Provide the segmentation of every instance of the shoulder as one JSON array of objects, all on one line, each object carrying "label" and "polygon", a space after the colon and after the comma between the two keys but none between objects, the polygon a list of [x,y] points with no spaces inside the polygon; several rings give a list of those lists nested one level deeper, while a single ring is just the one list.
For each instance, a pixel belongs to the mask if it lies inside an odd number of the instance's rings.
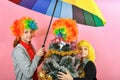
[{"label": "shoulder", "polygon": [[22,54],[26,53],[26,51],[24,47],[20,44],[18,44],[14,49],[12,53],[12,56],[15,56],[16,54],[16,56],[20,54],[20,56],[22,52]]},{"label": "shoulder", "polygon": [[90,69],[88,68],[96,69],[96,68],[95,64],[91,61],[88,61],[85,67],[86,68],[87,68]]},{"label": "shoulder", "polygon": [[86,65],[95,66],[95,65],[92,61],[88,61]]},{"label": "shoulder", "polygon": [[95,64],[91,61],[88,61],[87,64],[93,65]]},{"label": "shoulder", "polygon": [[20,51],[22,51],[26,49],[20,44],[19,44],[14,48],[13,52]]}]

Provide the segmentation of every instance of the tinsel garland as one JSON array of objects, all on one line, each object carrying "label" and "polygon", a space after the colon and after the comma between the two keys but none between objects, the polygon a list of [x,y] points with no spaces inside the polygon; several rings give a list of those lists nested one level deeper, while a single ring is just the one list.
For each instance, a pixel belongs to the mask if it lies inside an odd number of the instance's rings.
[{"label": "tinsel garland", "polygon": [[51,56],[53,54],[59,55],[62,56],[71,55],[75,55],[79,53],[79,50],[78,49],[74,50],[66,51],[61,51],[54,49],[50,49],[45,56],[45,58],[47,58]]}]

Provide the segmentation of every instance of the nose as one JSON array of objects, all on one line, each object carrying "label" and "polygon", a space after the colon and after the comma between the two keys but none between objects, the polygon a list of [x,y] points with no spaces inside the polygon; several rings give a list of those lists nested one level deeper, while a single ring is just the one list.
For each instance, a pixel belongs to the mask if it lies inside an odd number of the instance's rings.
[{"label": "nose", "polygon": [[34,35],[30,32],[28,34],[28,36],[32,37],[30,36]]},{"label": "nose", "polygon": [[30,31],[28,34],[29,35],[31,35]]}]

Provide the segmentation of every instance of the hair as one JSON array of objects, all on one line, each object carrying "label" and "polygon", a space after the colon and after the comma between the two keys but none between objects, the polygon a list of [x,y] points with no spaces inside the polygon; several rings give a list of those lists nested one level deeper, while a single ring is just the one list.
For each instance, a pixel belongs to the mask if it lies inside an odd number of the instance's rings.
[{"label": "hair", "polygon": [[13,44],[13,47],[16,47],[17,45],[17,43],[18,45],[21,39],[20,37],[16,37]]},{"label": "hair", "polygon": [[77,43],[77,47],[86,46],[88,49],[88,54],[87,59],[88,59],[93,62],[95,62],[95,52],[92,46],[89,42],[85,40],[82,40]]},{"label": "hair", "polygon": [[24,33],[22,32],[26,29],[30,29],[34,30],[34,31],[38,29],[37,24],[32,18],[28,17],[23,17],[20,19],[18,19],[14,21],[11,27],[10,27],[13,34],[16,38],[14,41],[13,45],[15,48],[20,41],[21,39],[20,36]]},{"label": "hair", "polygon": [[52,24],[52,28],[53,34],[57,37],[61,37],[64,41],[69,42],[76,40],[77,40],[78,32],[76,21],[68,18],[61,18],[57,20]]}]

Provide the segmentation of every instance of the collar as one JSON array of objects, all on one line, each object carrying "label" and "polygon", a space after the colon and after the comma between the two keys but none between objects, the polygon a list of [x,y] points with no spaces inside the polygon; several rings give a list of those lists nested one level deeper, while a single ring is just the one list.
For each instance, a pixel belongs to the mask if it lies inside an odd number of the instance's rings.
[{"label": "collar", "polygon": [[26,43],[22,41],[20,41],[20,45],[21,44],[27,49],[29,49],[31,46],[31,42],[29,42],[29,44]]}]

